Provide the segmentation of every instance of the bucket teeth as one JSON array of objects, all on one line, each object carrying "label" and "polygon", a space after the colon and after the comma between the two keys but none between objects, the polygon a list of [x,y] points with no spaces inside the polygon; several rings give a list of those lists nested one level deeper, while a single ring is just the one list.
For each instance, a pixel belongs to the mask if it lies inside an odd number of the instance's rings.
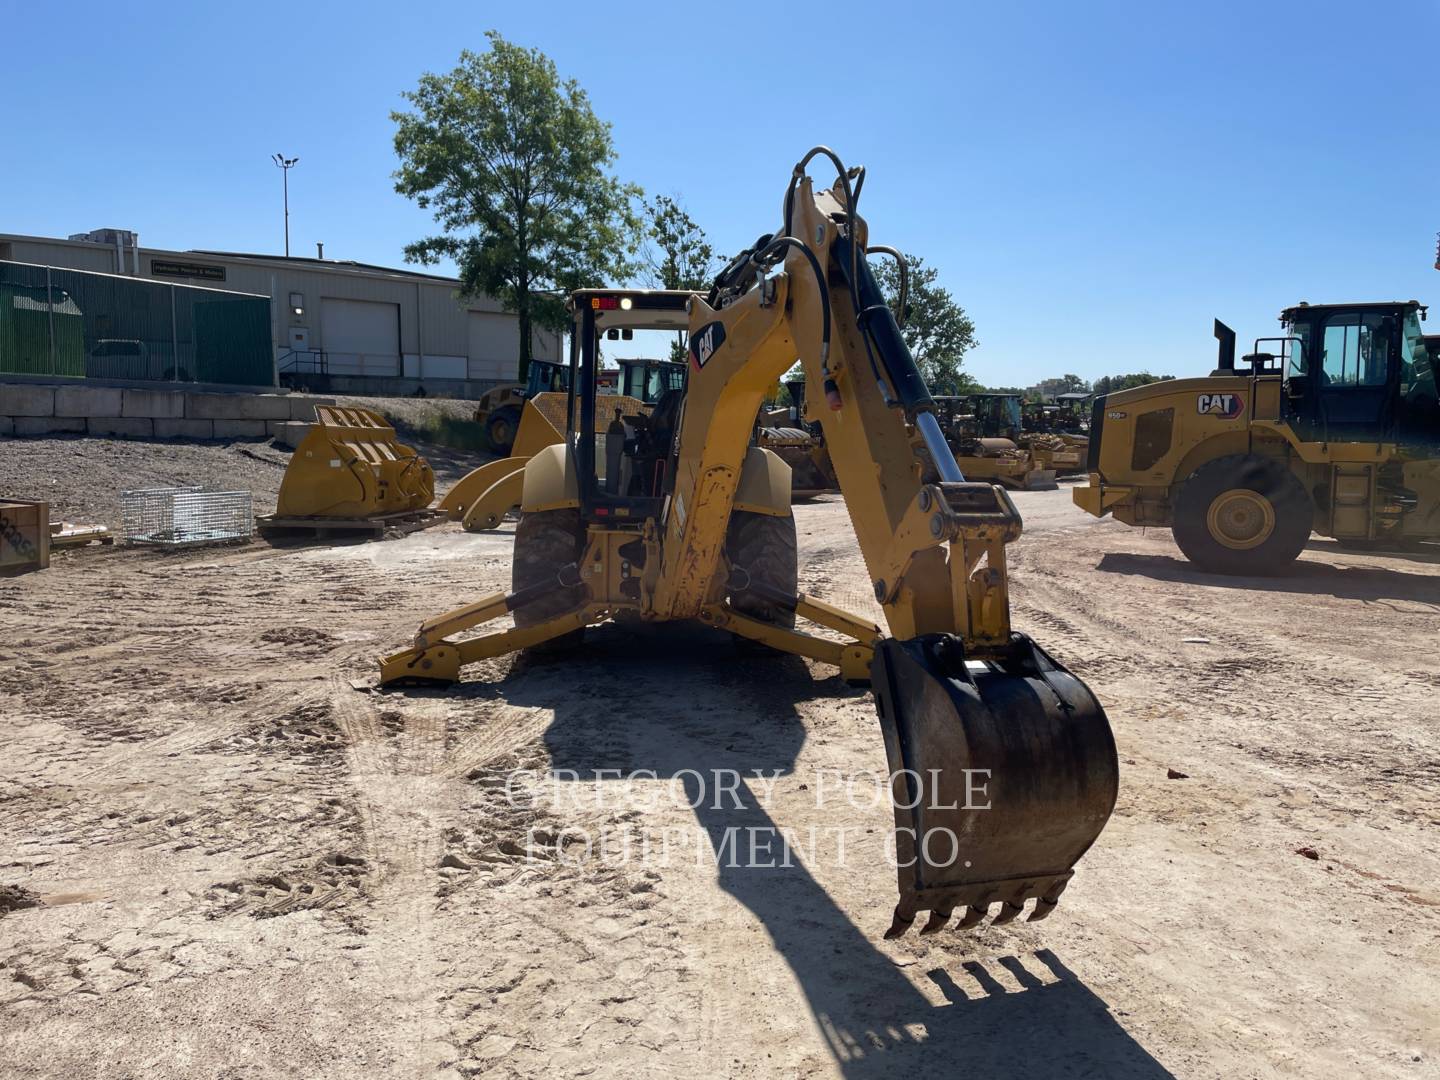
[{"label": "bucket teeth", "polygon": [[1002,906],[1001,910],[993,921],[991,925],[1002,925],[1012,921],[1024,911],[1023,901],[1019,903],[1007,901]]},{"label": "bucket teeth", "polygon": [[956,925],[957,930],[970,929],[981,923],[988,914],[991,905],[987,904],[967,906],[965,913]]},{"label": "bucket teeth", "polygon": [[944,907],[933,909],[927,922],[920,931],[922,935],[934,933],[943,928],[949,920],[954,910],[953,905]]},{"label": "bucket teeth", "polygon": [[903,936],[913,923],[915,916],[913,908],[907,912],[902,905],[897,905],[890,927],[886,930],[883,936],[888,940]]},{"label": "bucket teeth", "polygon": [[1038,898],[1035,906],[1026,921],[1031,922],[1043,920],[1049,916],[1058,905],[1058,899]]}]

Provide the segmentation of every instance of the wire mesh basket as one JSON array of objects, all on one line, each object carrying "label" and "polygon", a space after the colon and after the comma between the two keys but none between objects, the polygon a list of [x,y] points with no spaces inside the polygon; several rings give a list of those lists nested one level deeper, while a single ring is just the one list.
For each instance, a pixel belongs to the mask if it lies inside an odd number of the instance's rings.
[{"label": "wire mesh basket", "polygon": [[124,491],[120,495],[123,525],[123,537],[126,542],[176,546],[246,540],[254,534],[254,520],[251,491],[208,491],[198,486]]}]

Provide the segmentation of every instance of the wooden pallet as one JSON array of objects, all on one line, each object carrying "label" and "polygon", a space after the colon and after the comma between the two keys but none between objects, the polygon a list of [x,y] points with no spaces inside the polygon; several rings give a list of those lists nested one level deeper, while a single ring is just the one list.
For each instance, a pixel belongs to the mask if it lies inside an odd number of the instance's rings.
[{"label": "wooden pallet", "polygon": [[104,525],[76,525],[66,522],[51,524],[50,546],[52,550],[86,546],[92,543],[98,543],[105,546],[113,545],[115,537]]},{"label": "wooden pallet", "polygon": [[432,527],[451,519],[444,511],[428,510],[396,513],[367,518],[300,517],[282,517],[278,515],[265,515],[256,517],[256,528],[260,535],[268,539],[300,538],[333,539],[339,538],[378,539],[396,533],[404,535]]}]

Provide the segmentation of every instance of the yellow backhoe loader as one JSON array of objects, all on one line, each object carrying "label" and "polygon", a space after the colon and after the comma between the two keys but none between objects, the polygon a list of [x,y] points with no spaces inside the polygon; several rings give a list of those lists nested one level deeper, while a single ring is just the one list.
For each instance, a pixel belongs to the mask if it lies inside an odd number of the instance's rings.
[{"label": "yellow backhoe loader", "polygon": [[1216,320],[1220,361],[1211,377],[1160,382],[1099,397],[1092,408],[1087,485],[1073,490],[1074,502],[1096,516],[1111,514],[1129,525],[1170,527],[1181,551],[1203,570],[1234,574],[1270,574],[1289,566],[1314,532],[1360,547],[1397,547],[1440,541],[1440,418],[1433,356],[1420,328],[1426,309],[1416,301],[1323,305],[1300,304],[1281,313],[1282,337],[1257,340],[1243,370],[1236,370],[1234,332]]},{"label": "yellow backhoe loader", "polygon": [[[602,621],[691,619],[838,668],[846,680],[872,686],[892,776],[900,898],[887,937],[903,933],[922,909],[930,912],[924,931],[939,930],[960,907],[959,927],[975,926],[997,905],[996,922],[1010,922],[1034,899],[1031,920],[1047,916],[1114,808],[1118,774],[1114,741],[1103,709],[1084,683],[1010,625],[1005,546],[1020,536],[1021,519],[1003,488],[963,478],[936,422],[933,402],[867,264],[867,225],[855,212],[864,177],[821,146],[797,164],[785,194],[782,229],[735,257],[705,295],[666,291],[586,290],[572,295],[571,391],[578,405],[564,442],[542,448],[526,462],[511,589],[423,623],[410,647],[381,661],[382,683],[456,681],[467,663],[575,635]],[[799,357],[812,388],[810,419],[821,424],[886,629],[797,591],[797,551],[788,466],[750,438],[762,398]],[[598,339],[614,327],[689,331],[689,385],[663,395],[649,414],[606,416],[596,388]],[[820,155],[838,172],[834,189],[815,192],[805,167]],[[458,634],[509,614],[515,626],[466,639]],[[825,637],[796,626],[799,618],[834,632]],[[973,798],[976,775],[984,776],[985,800]]]}]

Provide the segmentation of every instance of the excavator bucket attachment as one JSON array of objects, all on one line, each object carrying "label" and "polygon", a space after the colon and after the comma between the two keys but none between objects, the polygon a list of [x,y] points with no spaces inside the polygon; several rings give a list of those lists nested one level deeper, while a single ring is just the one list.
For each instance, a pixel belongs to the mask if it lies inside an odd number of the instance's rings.
[{"label": "excavator bucket attachment", "polygon": [[1006,657],[971,666],[959,638],[936,633],[905,641],[886,639],[877,648],[872,677],[891,773],[900,897],[887,938],[902,935],[922,909],[932,912],[923,932],[939,930],[959,908],[958,929],[977,925],[996,904],[995,923],[1010,922],[1034,899],[1031,921],[1050,914],[1072,875],[1072,867],[1097,838],[1113,809],[1118,789],[1118,765],[1113,737],[1103,709],[1087,687],[1026,637],[1016,634]]},{"label": "excavator bucket attachment", "polygon": [[426,509],[434,498],[435,480],[430,464],[413,449],[398,442],[395,429],[379,415],[367,409],[316,406],[317,419],[294,452],[283,479],[277,501],[277,518],[366,518]]}]

